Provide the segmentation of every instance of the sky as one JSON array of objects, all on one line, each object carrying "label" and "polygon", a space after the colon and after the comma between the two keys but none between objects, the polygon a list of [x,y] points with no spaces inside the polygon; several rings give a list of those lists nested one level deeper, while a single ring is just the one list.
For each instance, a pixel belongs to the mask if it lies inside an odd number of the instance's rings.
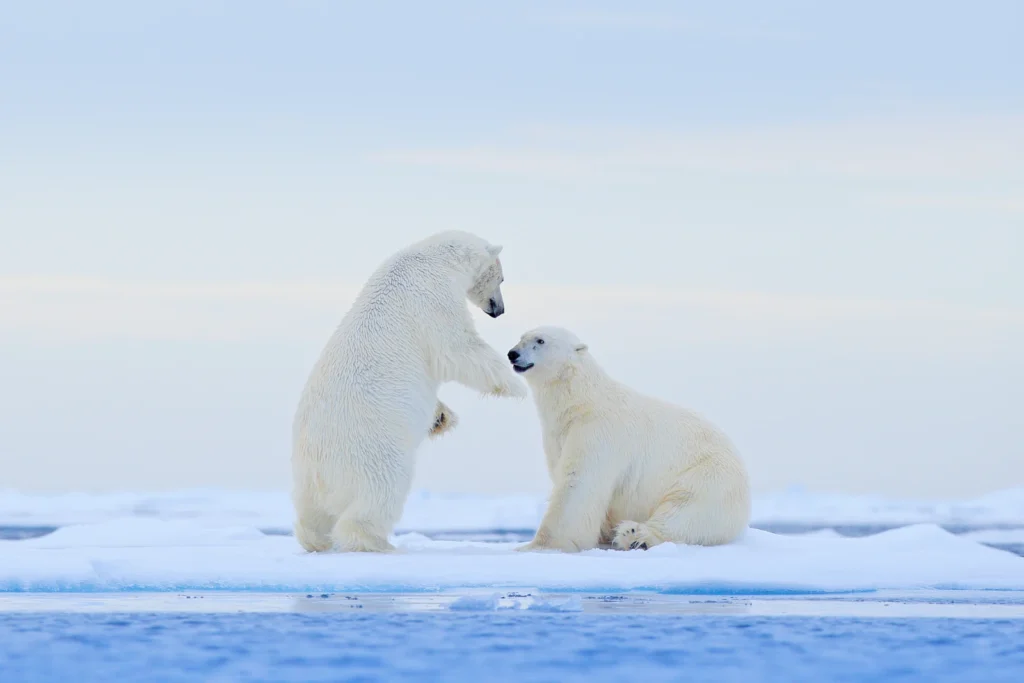
[{"label": "sky", "polygon": [[[497,320],[476,316],[481,335],[503,352],[528,328],[550,323],[573,328],[615,378],[704,414],[733,437],[748,465],[756,493],[792,488],[905,497],[968,497],[1024,482],[1024,69],[1024,6],[1017,2],[643,2],[400,3],[215,1],[74,3],[43,0],[0,7],[0,443],[0,489],[57,492],[196,488],[287,489],[291,420],[306,374],[361,283],[392,251],[441,229],[466,229],[504,247],[506,315]],[[532,403],[481,398],[455,385],[441,393],[462,420],[456,433],[420,448],[416,486],[439,492],[500,493],[548,491],[537,419]]]}]

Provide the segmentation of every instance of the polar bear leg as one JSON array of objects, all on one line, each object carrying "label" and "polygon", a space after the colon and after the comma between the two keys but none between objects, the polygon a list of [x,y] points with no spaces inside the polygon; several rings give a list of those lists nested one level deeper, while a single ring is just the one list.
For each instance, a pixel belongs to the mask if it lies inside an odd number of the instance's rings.
[{"label": "polar bear leg", "polygon": [[608,457],[609,452],[604,448],[570,439],[563,448],[556,478],[557,483],[552,493],[550,501],[533,540],[516,550],[527,551],[550,549],[574,552],[598,547],[606,520],[608,507],[616,482],[613,470],[614,461]]},{"label": "polar bear leg", "polygon": [[506,359],[473,332],[469,339],[458,345],[450,355],[451,360],[450,375],[447,379],[460,383],[485,395],[504,396],[518,398],[524,398],[529,395],[526,386],[512,371]]},{"label": "polar bear leg", "polygon": [[330,536],[331,529],[335,521],[333,517],[327,513],[316,504],[315,493],[304,489],[298,489],[294,496],[296,512],[296,519],[293,529],[297,541],[307,552],[323,552],[331,549],[332,543]]},{"label": "polar bear leg", "polygon": [[300,546],[308,552],[322,552],[330,550],[332,546],[330,534],[331,525],[328,518],[320,516],[318,520],[307,517],[299,517],[294,526],[294,534]]},{"label": "polar bear leg", "polygon": [[412,483],[411,456],[396,450],[390,456],[378,455],[378,466],[373,473],[373,479],[363,483],[358,488],[363,494],[348,502],[339,513],[331,532],[334,550],[345,552],[389,552],[396,549],[388,542],[388,537],[399,520]]},{"label": "polar bear leg", "polygon": [[746,526],[745,518],[742,513],[745,508],[719,496],[710,496],[677,491],[664,499],[645,523],[625,521],[617,525],[614,545],[620,549],[647,549],[664,542],[693,545],[713,546],[727,543],[735,539]]},{"label": "polar bear leg", "polygon": [[690,505],[676,508],[672,511],[652,518],[647,525],[653,528],[656,535],[669,542],[684,544],[711,546],[726,544],[736,539],[746,527],[746,518],[739,515],[731,514],[726,504],[716,501],[717,505],[704,507]]}]

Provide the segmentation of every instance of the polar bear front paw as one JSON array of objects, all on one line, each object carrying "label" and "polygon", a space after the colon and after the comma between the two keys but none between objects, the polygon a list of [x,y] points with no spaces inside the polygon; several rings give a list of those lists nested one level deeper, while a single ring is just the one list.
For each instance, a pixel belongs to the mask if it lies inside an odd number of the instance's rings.
[{"label": "polar bear front paw", "polygon": [[508,378],[503,384],[498,386],[494,392],[498,396],[508,397],[522,399],[528,397],[528,391],[524,382],[513,376]]},{"label": "polar bear front paw", "polygon": [[616,527],[613,545],[621,550],[633,550],[637,549],[646,550],[660,543],[660,541],[645,524],[628,521],[624,521]]}]

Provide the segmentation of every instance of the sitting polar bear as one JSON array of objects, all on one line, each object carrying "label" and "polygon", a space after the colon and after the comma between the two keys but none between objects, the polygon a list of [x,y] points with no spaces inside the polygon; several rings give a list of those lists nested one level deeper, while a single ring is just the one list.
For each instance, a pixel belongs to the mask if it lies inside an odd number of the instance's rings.
[{"label": "sitting polar bear", "polygon": [[436,397],[440,384],[453,380],[485,394],[526,398],[526,386],[517,378],[501,355],[478,336],[466,304],[467,299],[493,317],[503,314],[501,249],[470,233],[452,231],[435,235],[395,253],[374,272],[326,345],[303,390],[293,425],[293,501],[297,515],[295,537],[306,551],[393,551],[387,539],[401,515],[413,477],[415,451],[425,436],[435,437],[456,425],[456,415]]},{"label": "sitting polar bear", "polygon": [[555,549],[573,552],[610,543],[620,549],[646,549],[665,542],[706,545],[724,544],[733,540],[746,529],[750,515],[749,483],[745,467],[725,435],[699,416],[668,403],[634,391],[609,377],[571,331],[547,326],[527,333],[507,355],[515,370],[523,375],[532,389],[541,420],[545,455],[554,486],[549,505],[533,541],[519,550]]}]

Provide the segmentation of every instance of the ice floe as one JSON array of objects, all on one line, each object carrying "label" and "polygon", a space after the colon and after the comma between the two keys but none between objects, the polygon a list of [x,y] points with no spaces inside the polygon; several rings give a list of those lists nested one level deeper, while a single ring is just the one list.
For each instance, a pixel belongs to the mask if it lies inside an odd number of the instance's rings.
[{"label": "ice floe", "polygon": [[40,538],[0,542],[0,591],[245,590],[340,592],[432,591],[459,588],[531,589],[553,591],[619,591],[640,590],[728,594],[745,593],[832,592],[923,588],[1024,590],[1024,558],[951,534],[934,525],[915,525],[860,538],[844,538],[820,534],[784,536],[751,529],[735,543],[714,548],[662,545],[645,551],[594,550],[579,554],[514,552],[517,544],[484,542],[432,540],[420,534],[399,534],[394,539],[399,551],[389,554],[305,554],[290,536],[265,536],[252,527],[224,526],[205,520],[122,519],[70,527]]}]

